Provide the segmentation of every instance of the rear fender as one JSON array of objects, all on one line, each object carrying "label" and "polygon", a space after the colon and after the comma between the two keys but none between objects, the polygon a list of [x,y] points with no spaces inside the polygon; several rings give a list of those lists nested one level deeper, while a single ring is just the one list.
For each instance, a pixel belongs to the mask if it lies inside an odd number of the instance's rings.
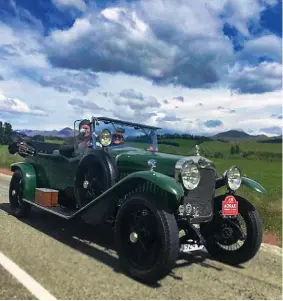
[{"label": "rear fender", "polygon": [[31,164],[23,162],[16,162],[18,163],[13,163],[10,167],[11,171],[14,172],[19,169],[22,173],[24,182],[23,199],[24,198],[28,200],[33,201],[35,197],[35,190],[37,186],[36,173],[34,168]]}]

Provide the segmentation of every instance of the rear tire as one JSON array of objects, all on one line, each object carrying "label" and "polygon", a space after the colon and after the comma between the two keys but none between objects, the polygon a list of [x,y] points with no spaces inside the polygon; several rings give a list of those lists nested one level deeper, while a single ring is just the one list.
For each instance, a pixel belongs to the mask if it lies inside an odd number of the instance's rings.
[{"label": "rear tire", "polygon": [[[233,251],[225,249],[227,247],[232,246],[237,239],[237,237],[227,239],[223,249],[223,243],[219,243],[219,239],[215,236],[221,232],[221,227],[229,222],[218,214],[222,208],[222,202],[225,198],[225,194],[216,198],[214,202],[214,212],[218,215],[209,223],[201,226],[201,231],[206,241],[206,248],[210,255],[217,260],[232,265],[238,265],[246,262],[252,259],[258,251],[261,245],[263,233],[261,219],[257,210],[249,201],[244,198],[239,196],[235,196],[239,203],[239,214],[245,222],[246,233],[244,242],[238,249]],[[225,242],[223,237],[221,241]],[[230,239],[231,244],[228,243]],[[233,235],[237,236],[236,233]]]},{"label": "rear tire", "polygon": [[22,173],[20,170],[16,170],[13,175],[10,183],[9,192],[9,198],[10,208],[12,215],[18,218],[22,218],[27,217],[30,215],[31,210],[31,206],[30,204],[23,201],[23,196],[24,182],[23,178]]},{"label": "rear tire", "polygon": [[124,271],[132,277],[143,282],[151,283],[157,281],[167,275],[174,267],[179,254],[179,230],[174,215],[156,207],[156,196],[140,193],[129,197],[121,207],[117,214],[114,231],[116,246],[121,266]]}]

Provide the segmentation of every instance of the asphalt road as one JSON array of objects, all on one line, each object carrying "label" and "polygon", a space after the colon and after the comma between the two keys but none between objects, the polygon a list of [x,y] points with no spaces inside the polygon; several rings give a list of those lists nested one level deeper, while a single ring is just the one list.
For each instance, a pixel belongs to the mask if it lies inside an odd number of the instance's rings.
[{"label": "asphalt road", "polygon": [[[119,268],[118,260],[113,248],[111,230],[107,227],[91,227],[78,223],[72,224],[39,210],[34,209],[29,219],[19,220],[9,215],[8,198],[8,191],[9,179],[0,175],[0,250],[28,273],[56,298],[61,299],[219,299],[282,299],[282,255],[278,247],[272,247],[264,246],[258,255],[250,262],[239,268],[234,268],[220,263],[207,258],[207,254],[203,252],[178,261],[173,273],[162,280],[153,287],[148,286],[135,281],[123,274]],[[9,299],[16,295],[22,299],[30,295],[11,277],[5,277],[5,282],[2,275],[0,279],[0,299]]]}]

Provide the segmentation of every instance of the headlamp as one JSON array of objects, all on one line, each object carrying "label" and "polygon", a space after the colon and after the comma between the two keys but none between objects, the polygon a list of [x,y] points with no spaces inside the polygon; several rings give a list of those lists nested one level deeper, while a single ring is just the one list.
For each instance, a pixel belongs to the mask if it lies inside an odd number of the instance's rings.
[{"label": "headlamp", "polygon": [[110,130],[106,129],[102,130],[99,136],[100,144],[101,142],[102,146],[106,147],[110,145],[112,141],[112,136]]},{"label": "headlamp", "polygon": [[191,190],[195,189],[198,185],[200,181],[200,173],[198,168],[197,165],[193,163],[187,162],[186,164],[185,162],[181,170],[181,176],[183,184],[186,189]]},{"label": "headlamp", "polygon": [[236,166],[232,166],[232,167],[228,169],[225,175],[226,179],[227,186],[233,191],[235,191],[240,188],[241,184],[242,178],[241,170]]}]

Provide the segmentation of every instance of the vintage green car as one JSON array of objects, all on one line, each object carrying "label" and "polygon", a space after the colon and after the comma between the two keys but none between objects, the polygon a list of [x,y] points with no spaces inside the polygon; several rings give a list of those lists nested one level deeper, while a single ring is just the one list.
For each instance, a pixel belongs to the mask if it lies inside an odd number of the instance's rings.
[{"label": "vintage green car", "polygon": [[[212,257],[227,264],[236,265],[243,263],[253,258],[259,250],[262,240],[262,222],[257,210],[251,202],[235,193],[243,185],[262,194],[266,191],[260,184],[242,175],[241,170],[235,166],[231,166],[223,175],[219,175],[213,162],[202,156],[197,145],[191,157],[158,152],[158,128],[151,126],[103,117],[93,118],[89,121],[90,133],[89,137],[83,128],[77,130],[75,121],[75,133],[80,141],[88,137],[88,143],[83,147],[79,147],[75,140],[73,145],[61,145],[34,141],[19,134],[9,148],[10,154],[19,153],[25,161],[12,164],[10,169],[14,172],[10,183],[9,198],[11,210],[14,216],[20,218],[29,216],[32,205],[65,219],[74,219],[78,217],[87,223],[94,224],[109,222],[113,225],[115,244],[121,266],[130,276],[141,281],[152,282],[164,277],[172,270],[181,252],[190,252],[205,248]],[[38,188],[52,189],[58,192],[58,204],[51,206],[45,206],[35,201]],[[217,188],[227,186],[227,192],[223,195],[215,197]]]}]

